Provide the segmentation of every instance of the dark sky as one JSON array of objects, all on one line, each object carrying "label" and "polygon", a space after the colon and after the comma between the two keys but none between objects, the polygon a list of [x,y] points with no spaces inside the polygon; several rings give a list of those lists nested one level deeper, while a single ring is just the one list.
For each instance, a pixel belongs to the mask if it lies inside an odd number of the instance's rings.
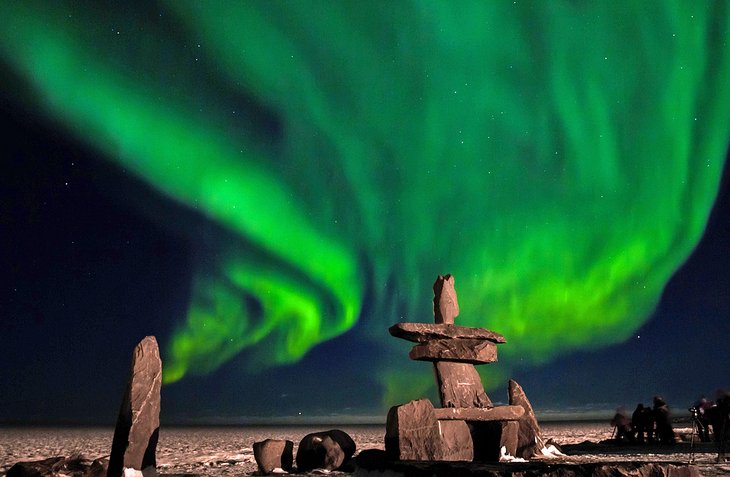
[{"label": "dark sky", "polygon": [[[3,143],[1,267],[3,271],[1,339],[3,362],[0,372],[0,422],[67,421],[112,423],[121,396],[132,348],[143,335],[155,334],[162,343],[169,337],[171,318],[184,316],[189,292],[191,246],[168,228],[162,228],[118,199],[126,192],[144,197],[178,220],[206,222],[163,200],[127,174],[96,160],[94,153],[51,122],[27,113],[5,98],[2,104],[1,126],[7,139]],[[538,410],[582,410],[583,406],[605,408],[647,400],[659,392],[678,407],[686,406],[694,398],[728,385],[730,314],[730,180],[726,166],[720,193],[705,233],[694,253],[668,283],[654,317],[625,343],[600,350],[567,355],[543,368],[516,371],[515,377],[530,394]],[[245,378],[230,369],[233,363],[206,377],[193,377],[163,389],[163,415],[171,420],[247,415],[295,415],[303,409],[312,414],[353,413],[378,414],[376,376],[367,376],[368,346],[357,340],[357,326],[352,332],[315,348],[301,363]],[[311,373],[317,380],[301,379]]]},{"label": "dark sky", "polygon": [[[647,196],[672,217],[676,190],[696,199],[702,191],[676,186],[687,178],[701,185],[706,176],[693,169],[723,160],[676,155],[670,146],[686,140],[692,152],[727,136],[721,84],[725,63],[711,60],[703,70],[684,58],[727,56],[721,18],[727,7],[687,5],[673,17],[638,15],[603,4],[562,10],[536,1],[481,4],[490,29],[471,24],[474,42],[446,11],[436,24],[405,21],[404,3],[377,11],[391,22],[372,22],[370,8],[310,16],[304,3],[300,17],[275,6],[256,17],[254,2],[242,4],[236,29],[207,28],[222,20],[222,14],[175,3],[174,12],[152,2],[129,2],[95,12],[93,4],[4,4],[13,21],[0,29],[0,86],[1,174],[0,179],[0,423],[114,423],[134,346],[146,335],[156,335],[165,360],[174,333],[184,328],[191,304],[216,306],[197,294],[209,276],[219,292],[234,288],[249,330],[262,328],[266,292],[286,293],[294,281],[294,301],[311,293],[323,316],[342,317],[348,286],[322,275],[315,258],[280,248],[289,238],[279,229],[269,243],[244,214],[232,217],[207,198],[221,189],[199,187],[185,174],[155,175],[192,148],[219,151],[211,176],[229,175],[241,185],[227,200],[256,187],[259,168],[274,178],[260,204],[268,221],[282,209],[303,243],[331,236],[349,245],[362,287],[361,319],[348,331],[330,340],[318,335],[300,361],[251,373],[249,368],[283,350],[299,328],[278,327],[262,345],[239,349],[217,341],[181,381],[163,387],[163,422],[236,422],[253,417],[264,419],[318,416],[373,416],[384,421],[384,371],[405,370],[395,386],[421,398],[410,373],[425,367],[394,351],[386,325],[401,320],[401,310],[420,310],[422,300],[412,284],[427,278],[406,276],[463,256],[480,256],[480,247],[518,245],[547,243],[560,245],[563,231],[595,245],[583,226],[565,221],[530,234],[520,220],[559,209],[572,217],[592,217],[608,233],[624,214],[603,206],[599,192],[625,188],[592,155],[603,137],[584,125],[602,124],[617,139],[607,161],[637,185],[637,211],[644,211]],[[548,343],[558,357],[540,366],[507,364],[540,413],[579,413],[649,402],[658,393],[680,411],[699,397],[730,386],[730,160],[726,152],[720,192],[700,243],[667,284],[653,316],[625,342],[604,348],[559,354],[561,342]],[[442,176],[473,188],[462,204],[443,203],[453,195],[423,167],[421,154],[444,143],[444,157],[431,157]],[[252,264],[244,282],[270,272],[283,280],[255,297],[249,283],[227,288],[231,266]],[[196,346],[206,346],[205,338],[249,339],[249,331],[235,335],[237,314],[222,310],[230,328],[214,336],[198,332]],[[662,277],[662,257],[627,266],[627,272]],[[426,96],[439,125],[430,129],[412,118]],[[516,284],[526,288],[540,267],[521,262],[505,272],[529,277]],[[429,243],[409,226],[427,233],[449,229],[434,258]],[[700,19],[710,25],[706,45],[685,40]],[[290,210],[277,201],[276,191],[296,191],[302,203]],[[488,235],[509,214],[515,215],[513,235]],[[486,170],[504,173],[500,185],[483,196]],[[361,140],[379,153],[376,165],[359,155]],[[690,226],[667,224],[667,234],[681,242]],[[335,103],[331,118],[313,106],[320,96]],[[682,76],[691,70],[698,80],[667,82],[663,71]],[[583,329],[601,325],[601,316],[583,316]],[[244,51],[236,43],[252,31],[272,36],[250,38]],[[547,126],[537,119],[547,109],[558,120]],[[506,399],[506,388],[489,392],[494,402]],[[541,336],[529,336],[520,345],[540,345]],[[554,207],[541,208],[544,195],[557,199]],[[612,95],[633,94],[627,107]],[[291,60],[294,47],[301,48],[301,63]],[[666,201],[658,177],[668,177]],[[193,153],[190,170],[205,162]],[[338,41],[322,42],[319,33],[326,32]],[[587,204],[570,202],[587,191]],[[557,237],[540,237],[541,231],[558,230]],[[472,271],[493,267],[475,260]],[[682,97],[697,103],[682,111]],[[562,50],[572,61],[553,61]],[[470,244],[470,233],[488,238]],[[634,12],[654,8],[637,2]],[[350,262],[331,260],[332,270]],[[665,98],[676,94],[678,101],[667,106]],[[596,108],[579,109],[588,98]],[[611,313],[611,302],[596,307]],[[372,40],[384,48],[373,53]]]}]

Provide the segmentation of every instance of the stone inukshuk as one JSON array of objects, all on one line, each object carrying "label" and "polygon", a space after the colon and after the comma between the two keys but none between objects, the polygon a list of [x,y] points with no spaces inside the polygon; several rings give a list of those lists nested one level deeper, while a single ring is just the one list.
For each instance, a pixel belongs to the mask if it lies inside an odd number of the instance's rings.
[{"label": "stone inukshuk", "polygon": [[386,450],[392,458],[408,460],[498,460],[502,446],[508,454],[514,455],[517,447],[518,420],[525,413],[522,406],[506,406],[494,407],[486,393],[474,365],[497,362],[497,345],[506,342],[501,334],[482,328],[458,326],[453,323],[460,312],[452,275],[438,276],[434,286],[434,312],[435,324],[417,323],[397,323],[389,329],[390,335],[417,343],[409,353],[411,359],[433,362],[442,408],[434,408],[429,401],[424,399],[393,408],[389,411],[386,438]]}]

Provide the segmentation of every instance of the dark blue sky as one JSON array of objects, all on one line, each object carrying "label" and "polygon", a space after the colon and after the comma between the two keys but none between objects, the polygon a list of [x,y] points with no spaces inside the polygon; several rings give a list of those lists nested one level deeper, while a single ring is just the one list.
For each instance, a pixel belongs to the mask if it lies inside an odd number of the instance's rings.
[{"label": "dark blue sky", "polygon": [[[97,159],[95,154],[51,121],[29,112],[8,97],[2,97],[0,123],[6,139],[1,146],[3,160],[0,259],[3,278],[0,293],[0,342],[3,358],[0,368],[0,422],[114,422],[134,345],[145,335],[154,333],[162,344],[169,338],[172,324],[185,316],[190,291],[191,265],[195,252],[189,234],[225,234],[216,225],[163,198],[128,174]],[[677,408],[684,409],[700,394],[712,395],[717,388],[728,386],[730,317],[730,176],[726,166],[721,191],[704,236],[694,253],[669,282],[654,317],[625,343],[600,350],[570,354],[540,368],[515,371],[514,377],[524,386],[538,411],[581,409],[586,406],[607,409],[623,404],[631,406],[660,392]],[[237,370],[246,353],[206,377],[191,377],[163,389],[163,418],[170,422],[190,419],[231,421],[237,416],[268,416],[348,414],[382,415],[379,382],[370,367],[378,358],[356,328],[342,336],[313,348],[300,363],[248,376]],[[505,399],[506,390],[492,391],[493,400]],[[129,202],[145,202],[144,215]],[[160,226],[159,217],[167,217],[171,223]],[[391,339],[383,329],[383,340]]]}]

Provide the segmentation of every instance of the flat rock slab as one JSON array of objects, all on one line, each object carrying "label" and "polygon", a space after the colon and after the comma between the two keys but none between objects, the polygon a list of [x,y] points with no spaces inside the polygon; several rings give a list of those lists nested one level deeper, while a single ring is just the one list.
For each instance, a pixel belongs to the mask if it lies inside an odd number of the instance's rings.
[{"label": "flat rock slab", "polygon": [[488,341],[468,339],[440,339],[418,344],[413,347],[408,356],[413,360],[430,361],[449,361],[462,363],[479,364],[485,364],[497,361],[497,349],[496,344]]},{"label": "flat rock slab", "polygon": [[489,341],[495,343],[507,343],[503,335],[484,328],[460,326],[451,324],[407,323],[398,323],[390,327],[389,331],[391,335],[408,341],[420,343],[427,342],[436,339],[448,339],[452,338],[482,340]]},{"label": "flat rock slab", "polygon": [[700,477],[699,469],[693,465],[677,462],[670,463],[630,462],[617,462],[573,463],[535,462],[494,464],[455,462],[400,462],[378,459],[374,453],[368,453],[365,459],[358,459],[356,475],[360,477],[380,477],[384,475],[410,477],[451,477],[457,475],[477,477],[617,477],[644,476]]},{"label": "flat rock slab", "polygon": [[476,421],[518,421],[524,414],[524,409],[520,406],[497,406],[490,408],[438,408],[434,409],[434,414],[438,420],[453,420]]}]

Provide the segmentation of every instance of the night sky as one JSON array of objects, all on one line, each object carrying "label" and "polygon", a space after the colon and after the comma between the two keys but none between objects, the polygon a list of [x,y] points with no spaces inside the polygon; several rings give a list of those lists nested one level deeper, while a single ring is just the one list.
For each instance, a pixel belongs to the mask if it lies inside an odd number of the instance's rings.
[{"label": "night sky", "polygon": [[387,407],[424,396],[435,399],[431,366],[407,359],[409,345],[386,332],[397,321],[431,321],[431,285],[438,274],[454,273],[461,311],[456,323],[490,328],[505,335],[498,363],[487,366],[483,379],[494,402],[505,400],[508,377],[521,383],[539,413],[582,413],[645,402],[660,393],[680,412],[700,396],[730,386],[730,178],[728,145],[730,136],[730,8],[726,2],[679,2],[671,7],[644,2],[576,6],[573,2],[478,2],[454,11],[447,3],[395,2],[252,2],[212,5],[177,1],[96,7],[94,3],[5,3],[0,6],[0,118],[3,133],[0,217],[0,347],[0,423],[114,423],[134,346],[146,335],[156,335],[164,358],[163,422],[236,422],[383,419]]}]

